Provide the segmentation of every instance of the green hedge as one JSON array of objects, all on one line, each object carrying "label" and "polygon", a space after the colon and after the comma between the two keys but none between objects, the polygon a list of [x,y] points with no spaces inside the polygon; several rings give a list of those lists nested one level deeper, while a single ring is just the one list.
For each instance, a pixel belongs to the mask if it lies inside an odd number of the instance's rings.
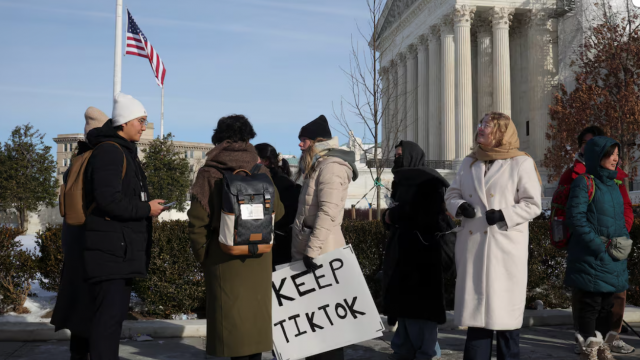
[{"label": "green hedge", "polygon": [[63,261],[63,254],[61,238],[62,225],[52,225],[48,224],[45,229],[37,233],[35,242],[41,255],[36,259],[36,263],[38,274],[38,278],[40,286],[43,290],[51,292],[57,292],[59,287]]},{"label": "green hedge", "polygon": [[22,244],[17,238],[21,234],[17,229],[1,225],[0,231],[0,315],[7,312],[26,313],[30,311],[23,306],[31,289],[31,281],[35,280],[37,271],[35,260],[35,254],[30,251],[21,250]]},{"label": "green hedge", "polygon": [[[167,317],[172,314],[192,312],[204,304],[205,288],[201,267],[194,259],[190,250],[187,229],[188,222],[176,220],[154,223],[154,241],[148,279],[135,281],[134,291],[146,306],[148,315]],[[528,268],[527,307],[533,307],[534,300],[542,300],[546,308],[566,308],[570,306],[570,291],[563,285],[566,252],[557,250],[550,245],[548,222],[544,220],[535,220],[530,223],[530,235]],[[374,298],[379,300],[380,292],[380,285],[376,278],[381,269],[387,235],[380,221],[346,220],[343,225],[343,232],[347,243],[353,246],[364,275]],[[60,227],[51,226],[39,233],[37,243],[40,248],[41,257],[32,262],[32,266],[39,272],[41,281],[46,279],[46,285],[51,292],[57,287],[62,261],[60,239]],[[640,244],[635,243],[628,264],[630,279],[630,286],[627,297],[627,303],[640,306]],[[19,257],[28,266],[28,258],[23,255],[7,255],[6,245],[0,245],[0,271],[9,267],[7,260],[16,262]],[[455,279],[445,279],[445,298],[448,309],[453,309],[455,285]],[[8,228],[0,228],[0,242],[7,244],[12,236]],[[631,232],[631,238],[635,241],[640,239],[640,220],[637,220]],[[22,279],[31,279],[33,271],[27,269]],[[2,291],[7,291],[0,288],[0,293],[7,299]]]},{"label": "green hedge", "polygon": [[146,313],[153,316],[168,317],[173,314],[188,313],[204,304],[205,296],[205,284],[201,266],[192,255],[188,233],[188,221],[182,220],[153,222],[153,244],[148,275],[147,279],[139,279],[134,283],[133,290],[144,303],[147,309]]}]

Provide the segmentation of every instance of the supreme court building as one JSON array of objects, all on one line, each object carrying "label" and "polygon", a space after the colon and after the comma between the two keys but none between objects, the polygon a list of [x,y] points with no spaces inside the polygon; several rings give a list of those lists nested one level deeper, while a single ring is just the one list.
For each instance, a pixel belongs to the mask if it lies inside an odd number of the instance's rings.
[{"label": "supreme court building", "polygon": [[[585,26],[585,10],[587,5],[568,0],[387,0],[379,22],[377,47],[380,51],[384,109],[383,128],[385,147],[404,139],[416,142],[423,148],[431,164],[448,164],[454,170],[473,147],[473,137],[480,119],[489,111],[499,111],[510,115],[516,125],[520,139],[521,150],[528,152],[539,165],[548,144],[545,136],[549,120],[548,109],[560,82],[565,83],[570,92],[574,86],[570,60],[582,40]],[[540,167],[547,197],[555,186],[546,183],[546,172]]]}]

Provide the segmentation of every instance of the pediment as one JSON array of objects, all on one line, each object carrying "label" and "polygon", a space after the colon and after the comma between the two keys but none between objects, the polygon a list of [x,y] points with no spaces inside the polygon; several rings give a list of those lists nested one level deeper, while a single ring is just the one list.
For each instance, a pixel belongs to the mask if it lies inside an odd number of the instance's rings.
[{"label": "pediment", "polygon": [[383,11],[382,18],[382,22],[380,26],[380,30],[378,33],[378,38],[384,36],[385,32],[392,28],[406,13],[418,0],[388,0]]}]

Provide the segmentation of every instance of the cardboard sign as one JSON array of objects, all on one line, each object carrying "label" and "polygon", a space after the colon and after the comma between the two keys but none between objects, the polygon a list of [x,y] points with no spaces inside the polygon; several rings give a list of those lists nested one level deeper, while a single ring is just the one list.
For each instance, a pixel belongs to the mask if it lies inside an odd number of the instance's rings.
[{"label": "cardboard sign", "polygon": [[289,360],[300,359],[335,349],[382,336],[384,327],[352,248],[348,246],[318,257],[314,260],[321,268],[314,272],[307,270],[302,262],[293,263],[273,273],[272,280],[272,312],[274,349],[279,360]]}]

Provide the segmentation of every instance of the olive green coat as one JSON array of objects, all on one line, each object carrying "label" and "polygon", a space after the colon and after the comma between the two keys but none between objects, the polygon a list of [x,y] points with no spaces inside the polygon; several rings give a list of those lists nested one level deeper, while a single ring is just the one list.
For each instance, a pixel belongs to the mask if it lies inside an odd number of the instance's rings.
[{"label": "olive green coat", "polygon": [[[254,258],[233,256],[223,252],[218,241],[220,217],[222,180],[216,179],[210,182],[208,207],[211,211],[211,217],[203,205],[197,198],[198,192],[194,194],[188,214],[191,245],[195,258],[203,265],[206,287],[207,340],[206,351],[208,355],[222,357],[237,357],[270,351],[272,347],[272,318],[271,295],[272,253],[267,253]],[[276,221],[284,215],[284,208],[276,191],[274,205]],[[200,171],[198,177],[205,176]]]}]

